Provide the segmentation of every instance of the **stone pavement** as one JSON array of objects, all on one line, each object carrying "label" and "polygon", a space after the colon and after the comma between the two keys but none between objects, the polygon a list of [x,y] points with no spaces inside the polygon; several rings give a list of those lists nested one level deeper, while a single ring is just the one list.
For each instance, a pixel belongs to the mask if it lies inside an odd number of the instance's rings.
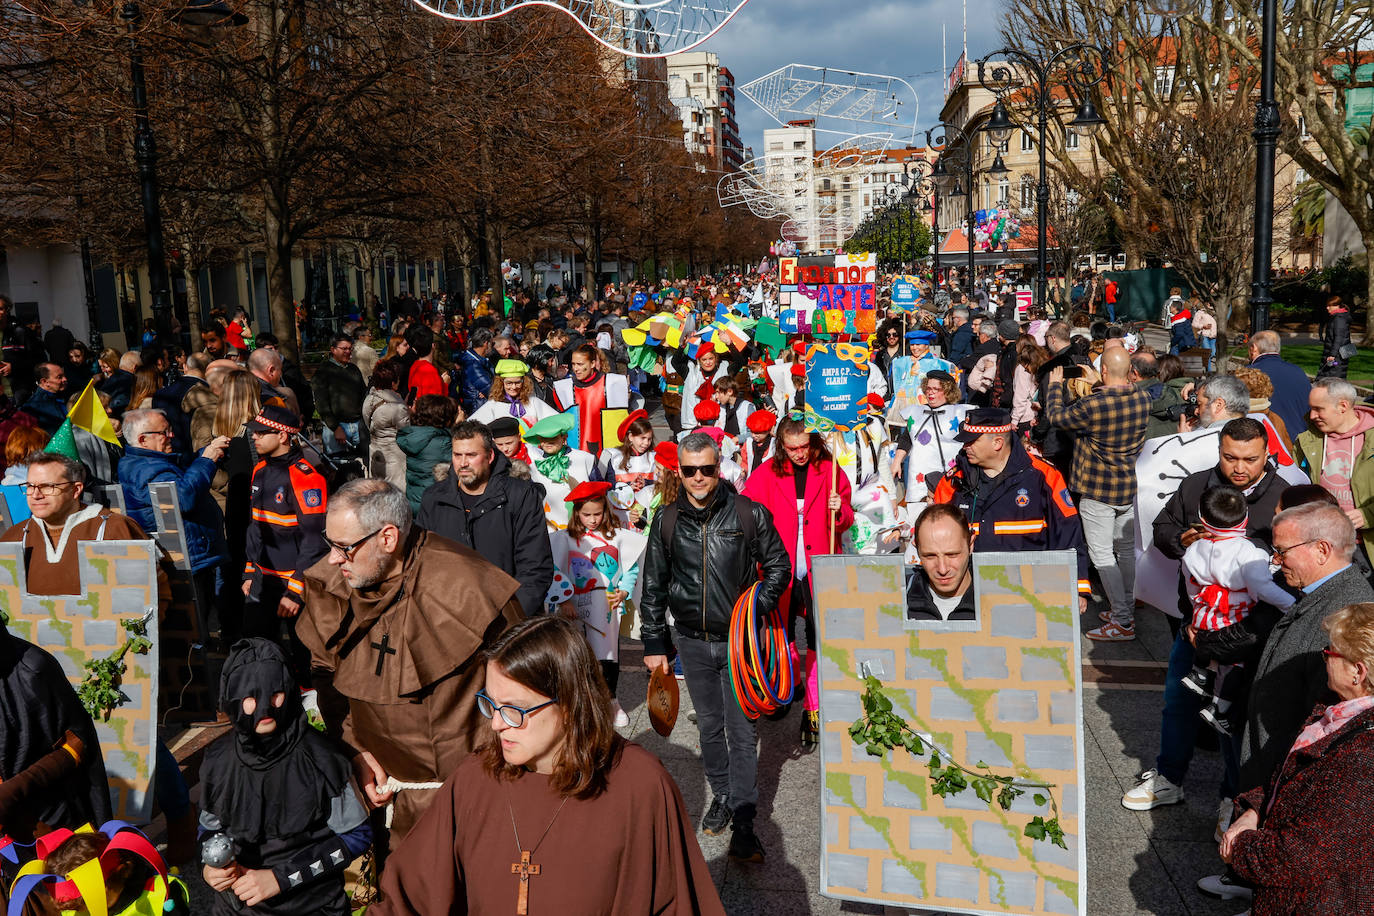
[{"label": "stone pavement", "polygon": [[[1215,901],[1195,890],[1195,881],[1220,869],[1213,834],[1221,769],[1219,754],[1199,750],[1185,784],[1186,802],[1144,813],[1130,812],[1120,806],[1120,795],[1134,784],[1136,773],[1153,766],[1158,744],[1163,675],[1170,643],[1168,626],[1160,613],[1146,608],[1137,622],[1138,640],[1123,644],[1097,644],[1084,639],[1084,705],[1088,874],[1087,913],[1096,916],[1233,916],[1245,910],[1244,903]],[[848,913],[882,914],[883,908],[828,899],[819,894],[819,769],[817,755],[801,752],[799,708],[783,720],[760,720],[759,818],[755,826],[768,857],[764,864],[741,864],[727,858],[728,835],[697,837],[730,916],[799,916]],[[700,746],[694,724],[687,717],[692,705],[684,686],[678,724],[668,740],[651,729],[643,703],[648,683],[639,643],[624,640],[618,697],[632,720],[621,733],[656,753],[676,780],[693,822],[698,822],[711,801],[699,759]],[[1097,624],[1097,605],[1080,621],[1084,630]],[[660,410],[654,409],[658,438],[668,438]],[[209,891],[193,878],[198,901]]]},{"label": "stone pavement", "polygon": [[[1085,641],[1084,698],[1087,780],[1088,913],[1093,916],[1235,916],[1245,905],[1212,900],[1195,891],[1194,882],[1220,866],[1212,836],[1221,766],[1217,753],[1199,751],[1186,784],[1187,802],[1141,814],[1122,809],[1119,796],[1134,783],[1134,774],[1152,765],[1157,748],[1162,675],[1168,647],[1168,629],[1160,614],[1146,610],[1138,623],[1139,638],[1135,643],[1100,645]],[[849,913],[880,914],[882,908],[828,899],[818,893],[819,831],[819,772],[817,756],[800,750],[800,714],[796,709],[782,721],[760,721],[759,816],[757,830],[768,856],[762,865],[737,863],[727,857],[728,836],[697,836],[730,916],[798,916]],[[691,818],[698,822],[710,800],[700,761],[696,727],[687,718],[692,704],[684,688],[678,725],[668,740],[651,729],[643,703],[648,681],[638,643],[622,643],[622,673],[618,693],[632,723],[620,732],[656,753],[679,784]],[[208,891],[193,877],[198,902],[207,900]]]}]

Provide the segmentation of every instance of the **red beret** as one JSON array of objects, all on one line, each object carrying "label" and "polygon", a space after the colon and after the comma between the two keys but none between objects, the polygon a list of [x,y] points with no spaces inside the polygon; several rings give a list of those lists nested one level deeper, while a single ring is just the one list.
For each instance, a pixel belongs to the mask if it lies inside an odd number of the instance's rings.
[{"label": "red beret", "polygon": [[623,443],[626,439],[630,425],[639,419],[649,420],[648,414],[642,409],[636,409],[628,414],[620,423],[617,430],[617,437]]},{"label": "red beret", "polygon": [[805,374],[805,366],[801,363],[792,363],[791,374],[794,377],[803,377]]},{"label": "red beret", "polygon": [[863,399],[863,403],[875,409],[880,410],[885,406],[885,401],[878,393],[870,393]]},{"label": "red beret", "polygon": [[655,448],[655,456],[658,464],[671,470],[677,471],[679,466],[677,442],[672,441],[658,442]]},{"label": "red beret", "polygon": [[746,424],[750,431],[761,433],[771,431],[777,422],[777,416],[770,410],[756,410],[749,415]]},{"label": "red beret", "polygon": [[695,418],[699,424],[706,424],[714,421],[719,418],[721,411],[720,405],[713,400],[703,400],[695,405],[693,413]]},{"label": "red beret", "polygon": [[612,487],[611,483],[603,481],[595,482],[588,481],[581,483],[571,491],[564,501],[572,503],[580,502],[604,496]]}]

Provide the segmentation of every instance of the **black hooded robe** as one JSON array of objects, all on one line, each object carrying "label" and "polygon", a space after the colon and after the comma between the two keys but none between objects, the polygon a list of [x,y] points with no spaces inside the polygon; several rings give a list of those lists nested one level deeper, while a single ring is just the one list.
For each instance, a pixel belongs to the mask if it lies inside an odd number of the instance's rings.
[{"label": "black hooded robe", "polygon": [[98,826],[113,817],[109,787],[94,724],[57,660],[46,651],[11,634],[0,625],[0,780],[11,778],[41,759],[61,743],[68,729],[86,745],[81,763],[58,786],[4,814],[1,829],[18,843],[29,843],[46,829],[65,828],[73,830],[88,823]]}]

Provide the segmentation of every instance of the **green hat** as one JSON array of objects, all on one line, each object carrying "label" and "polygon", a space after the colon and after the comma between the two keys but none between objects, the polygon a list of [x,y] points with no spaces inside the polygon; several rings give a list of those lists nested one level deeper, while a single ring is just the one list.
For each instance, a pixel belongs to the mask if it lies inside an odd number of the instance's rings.
[{"label": "green hat", "polygon": [[570,431],[574,424],[574,417],[569,413],[560,413],[545,418],[536,423],[523,434],[524,441],[531,442],[553,439]]},{"label": "green hat", "polygon": [[519,378],[525,376],[529,371],[529,367],[523,360],[504,358],[497,362],[495,369],[495,375],[502,378]]}]

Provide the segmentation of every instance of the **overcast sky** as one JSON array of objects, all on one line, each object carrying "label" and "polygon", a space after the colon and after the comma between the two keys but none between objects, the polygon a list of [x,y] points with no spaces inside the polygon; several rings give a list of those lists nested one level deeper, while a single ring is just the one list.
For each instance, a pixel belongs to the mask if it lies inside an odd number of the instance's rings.
[{"label": "overcast sky", "polygon": [[[945,24],[947,64],[951,69],[962,51],[962,16],[960,3],[923,0],[751,0],[718,34],[697,50],[714,51],[740,86],[787,64],[806,64],[902,77],[914,86],[919,98],[919,140],[923,142],[923,130],[936,122],[943,99],[941,25]],[[997,26],[1003,0],[968,0],[968,56],[974,60],[997,47]],[[762,154],[762,131],[776,123],[751,100],[738,94],[736,108],[743,144]],[[894,142],[903,143],[905,136],[899,135]],[[903,115],[908,132],[911,121]]]}]

